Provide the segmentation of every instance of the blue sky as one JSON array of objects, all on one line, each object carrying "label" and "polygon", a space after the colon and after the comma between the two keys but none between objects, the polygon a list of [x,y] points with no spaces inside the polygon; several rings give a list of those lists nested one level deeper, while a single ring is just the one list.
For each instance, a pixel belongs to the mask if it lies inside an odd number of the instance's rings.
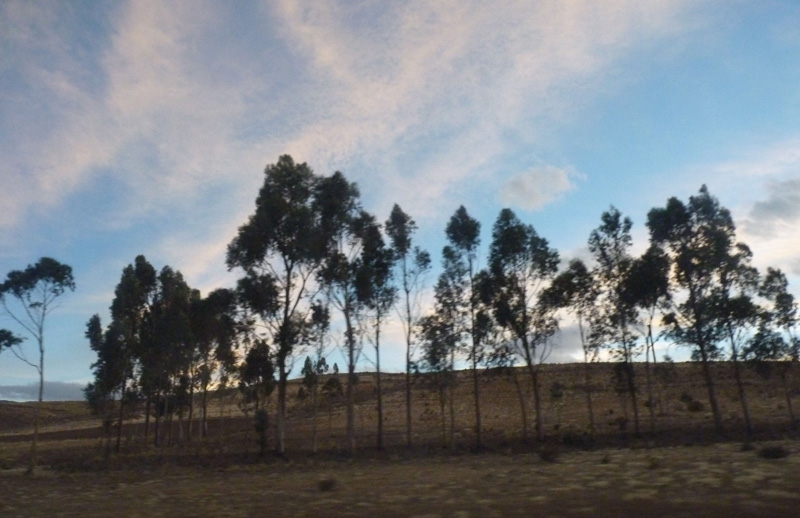
[{"label": "blue sky", "polygon": [[[73,267],[78,289],[48,321],[46,378],[59,384],[52,392],[87,383],[94,358],[83,335],[86,321],[96,312],[105,318],[123,267],[142,253],[158,268],[169,264],[205,293],[236,281],[224,264],[226,246],[252,211],[265,166],[286,152],[324,175],[339,169],[360,186],[364,206],[384,221],[395,201],[418,221],[420,241],[438,264],[447,220],[461,203],[482,223],[484,252],[498,211],[508,205],[567,258],[586,255],[586,238],[612,203],[633,220],[636,250],[646,247],[646,212],[674,195],[685,200],[705,183],[736,218],[740,239],[752,247],[757,267],[776,266],[789,273],[795,295],[800,275],[800,5],[795,2],[680,1],[398,2],[367,1],[163,2],[5,1],[0,7],[0,276],[49,255]],[[0,356],[0,384],[18,391],[35,381],[35,372],[6,353]],[[401,347],[390,332],[384,357],[389,370],[401,370]],[[566,338],[560,360],[573,353]]]}]

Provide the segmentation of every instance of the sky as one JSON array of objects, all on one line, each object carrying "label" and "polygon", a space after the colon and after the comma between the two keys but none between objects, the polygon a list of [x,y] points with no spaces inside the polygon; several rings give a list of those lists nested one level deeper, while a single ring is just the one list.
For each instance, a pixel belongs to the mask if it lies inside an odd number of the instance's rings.
[{"label": "sky", "polygon": [[[0,276],[48,256],[72,266],[77,288],[46,321],[46,399],[79,398],[95,359],[84,336],[86,322],[96,312],[107,323],[108,309],[123,268],[142,253],[158,270],[166,264],[182,272],[191,286],[204,292],[234,285],[238,272],[225,268],[226,247],[254,209],[265,166],[287,153],[323,176],[338,170],[359,186],[364,207],[383,222],[396,202],[418,222],[417,242],[431,253],[438,268],[446,223],[461,204],[481,223],[484,262],[496,216],[506,206],[548,240],[564,260],[587,256],[587,238],[612,204],[633,220],[634,251],[647,247],[646,213],[673,196],[685,201],[704,184],[734,216],[738,238],[752,248],[756,267],[777,266],[789,275],[790,288],[798,297],[800,280],[800,3],[793,1],[672,0],[536,1],[412,1],[346,0],[53,2],[2,0],[0,4]],[[0,355],[0,400],[33,398],[37,372],[6,352]],[[381,357],[387,371],[402,371],[403,345],[396,327],[388,333]],[[580,357],[567,327],[552,360],[565,361]],[[13,322],[0,316],[0,327],[15,329]]]}]

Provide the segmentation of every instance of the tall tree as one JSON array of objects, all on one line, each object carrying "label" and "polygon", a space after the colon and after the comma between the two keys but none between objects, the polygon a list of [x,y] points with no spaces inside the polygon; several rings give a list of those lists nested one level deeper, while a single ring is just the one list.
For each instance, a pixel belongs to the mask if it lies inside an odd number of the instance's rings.
[{"label": "tall tree", "polygon": [[463,263],[464,287],[463,296],[465,301],[464,306],[468,315],[463,321],[465,325],[464,332],[469,338],[469,343],[467,351],[467,358],[470,363],[473,385],[475,421],[476,447],[482,449],[482,434],[479,375],[478,367],[484,360],[484,345],[481,339],[481,332],[478,324],[479,314],[479,300],[476,282],[479,270],[477,260],[478,247],[480,243],[480,222],[470,216],[464,206],[460,206],[453,215],[446,226],[446,234],[451,251],[458,256],[458,260]]},{"label": "tall tree", "polygon": [[193,367],[201,392],[201,422],[200,433],[204,438],[207,434],[208,394],[213,381],[214,374],[221,370],[231,370],[235,361],[235,350],[237,346],[236,292],[226,289],[216,289],[203,298],[194,300],[191,309],[191,322],[193,338],[196,348],[194,352],[195,360]]},{"label": "tall tree", "polygon": [[[71,267],[48,257],[43,257],[35,265],[29,265],[23,270],[14,270],[8,273],[5,281],[0,286],[0,301],[6,314],[36,340],[38,347],[38,360],[30,361],[22,349],[11,347],[13,354],[20,360],[36,369],[39,379],[38,402],[43,402],[45,357],[44,331],[47,316],[58,307],[58,300],[67,290],[74,291],[75,285]],[[37,404],[34,416],[34,428],[28,472],[32,474],[36,465],[39,418],[40,410]],[[13,308],[10,299],[15,299],[17,307]]]},{"label": "tall tree", "polygon": [[275,346],[275,361],[278,374],[277,449],[282,454],[285,450],[285,425],[287,381],[294,362],[311,298],[315,292],[314,277],[324,255],[325,231],[329,223],[323,220],[318,209],[317,194],[318,179],[306,163],[296,164],[290,156],[282,155],[276,164],[267,166],[264,181],[257,198],[255,211],[228,247],[226,263],[229,269],[240,268],[246,274],[239,282],[240,293],[244,304],[260,321]]},{"label": "tall tree", "polygon": [[536,436],[539,441],[544,439],[540,388],[539,383],[539,365],[546,359],[549,341],[557,328],[557,323],[553,315],[556,306],[541,297],[557,272],[559,261],[558,252],[549,246],[547,240],[539,236],[533,227],[522,223],[510,208],[501,210],[494,225],[489,260],[491,272],[495,283],[494,312],[498,324],[509,330],[512,338],[511,343],[517,355],[523,358],[532,381],[536,416]]},{"label": "tall tree", "polygon": [[[102,352],[98,349],[101,345],[96,343],[93,347],[98,355],[98,362],[116,366],[109,374],[113,373],[116,384],[113,388],[119,392],[120,403],[117,424],[117,434],[116,451],[120,448],[128,384],[136,375],[134,369],[138,370],[139,384],[146,398],[145,421],[145,442],[148,435],[152,401],[160,362],[152,340],[153,334],[148,327],[151,323],[150,314],[157,289],[157,278],[156,271],[143,255],[138,255],[135,260],[124,268],[119,282],[115,289],[115,295],[110,308],[112,321],[102,344]],[[87,335],[90,341],[97,340],[96,331],[89,329],[94,337]]]},{"label": "tall tree", "polygon": [[792,399],[793,393],[793,367],[800,357],[800,337],[797,336],[796,329],[798,322],[798,306],[793,295],[788,290],[788,281],[783,271],[769,267],[759,287],[759,294],[765,302],[759,318],[759,328],[743,352],[743,357],[753,365],[762,376],[768,377],[777,370],[783,387],[790,422],[792,429],[797,429],[797,421],[795,417]]},{"label": "tall tree", "polygon": [[634,260],[630,253],[632,243],[631,232],[632,222],[612,206],[609,211],[603,212],[601,225],[590,233],[589,248],[596,263],[594,273],[598,288],[602,294],[598,301],[601,318],[597,319],[593,331],[599,342],[606,344],[620,362],[618,371],[623,377],[625,386],[633,408],[635,434],[639,436],[640,426],[637,391],[633,361],[638,352],[633,328],[637,320],[637,311],[634,303],[626,294],[626,280],[630,275]]},{"label": "tall tree", "polygon": [[750,330],[756,327],[761,310],[754,301],[759,285],[759,274],[751,264],[752,253],[746,245],[737,242],[730,250],[727,257],[722,261],[717,273],[717,284],[712,296],[714,301],[713,306],[714,317],[722,335],[727,337],[730,347],[730,356],[734,369],[734,376],[745,422],[746,433],[748,440],[752,438],[752,422],[740,364],[742,350],[752,334]]},{"label": "tall tree", "polygon": [[364,314],[365,318],[362,325],[367,328],[363,331],[374,348],[375,354],[378,426],[377,424],[377,450],[384,450],[383,411],[383,399],[380,356],[381,332],[382,327],[397,299],[397,289],[392,282],[394,255],[393,250],[386,246],[379,227],[374,221],[368,221],[366,227],[361,231],[362,235],[361,271],[357,277],[357,286],[358,296],[367,310]]},{"label": "tall tree", "polygon": [[545,296],[555,305],[567,309],[573,313],[577,321],[579,336],[583,353],[583,361],[584,389],[589,419],[589,433],[593,438],[595,431],[595,420],[592,394],[593,381],[591,377],[590,364],[596,360],[598,352],[597,342],[591,338],[589,331],[599,317],[597,310],[596,301],[599,296],[592,272],[586,266],[584,262],[578,259],[573,259],[569,264],[567,270],[558,275],[547,289]]},{"label": "tall tree", "polygon": [[399,205],[395,204],[385,225],[386,232],[390,239],[395,256],[396,267],[399,271],[399,282],[402,295],[398,300],[402,307],[398,307],[404,331],[404,336],[406,344],[405,361],[406,447],[411,448],[413,443],[412,426],[412,375],[414,347],[414,330],[420,317],[420,298],[424,290],[424,280],[431,267],[431,259],[429,253],[416,246],[412,246],[412,239],[417,227],[413,219],[401,209]]},{"label": "tall tree", "polygon": [[328,372],[329,368],[325,355],[330,325],[330,315],[328,306],[318,301],[311,306],[311,319],[310,324],[307,328],[306,340],[313,349],[315,353],[314,357],[307,356],[304,366],[301,372],[303,376],[303,383],[310,393],[312,401],[312,451],[315,455],[318,450],[318,395],[323,376]]},{"label": "tall tree", "polygon": [[341,313],[345,326],[344,343],[348,374],[345,385],[347,452],[354,455],[356,446],[354,389],[357,379],[355,369],[363,348],[363,344],[358,325],[366,306],[362,285],[365,272],[368,252],[365,246],[370,228],[376,225],[374,218],[360,208],[359,192],[355,184],[348,182],[342,173],[338,172],[322,180],[318,184],[318,201],[324,235],[328,240],[324,267],[320,270],[319,281],[324,285],[330,301]]},{"label": "tall tree", "polygon": [[696,196],[691,196],[686,204],[674,197],[670,198],[664,208],[653,208],[648,215],[648,226],[652,243],[661,247],[671,259],[670,275],[681,294],[681,298],[673,298],[672,309],[665,317],[668,334],[678,343],[689,345],[693,348],[693,357],[701,361],[715,428],[718,434],[723,434],[723,423],[711,369],[711,362],[720,356],[719,342],[721,337],[721,330],[714,320],[714,293],[719,277],[717,273],[722,267],[734,244],[735,226],[729,211],[720,205],[704,185]]},{"label": "tall tree", "polygon": [[[633,305],[639,313],[635,318],[634,325],[645,340],[645,374],[648,400],[647,404],[650,420],[650,432],[655,434],[655,402],[653,392],[653,368],[657,363],[655,344],[657,337],[653,332],[657,314],[668,307],[670,296],[669,275],[669,259],[660,248],[651,245],[641,257],[635,259],[624,281],[623,293],[626,303]],[[657,380],[657,385],[659,394],[658,401],[661,405],[660,384]]]}]

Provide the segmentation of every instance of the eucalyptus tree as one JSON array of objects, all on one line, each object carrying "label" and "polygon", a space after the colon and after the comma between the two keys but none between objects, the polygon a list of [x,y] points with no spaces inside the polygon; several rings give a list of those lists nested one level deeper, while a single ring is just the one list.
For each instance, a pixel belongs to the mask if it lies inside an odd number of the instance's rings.
[{"label": "eucalyptus tree", "polygon": [[238,283],[242,303],[259,321],[275,347],[275,364],[278,374],[277,449],[279,453],[285,452],[285,427],[287,380],[295,360],[311,300],[316,292],[315,276],[325,254],[326,231],[330,222],[325,222],[319,210],[319,179],[306,163],[296,164],[289,155],[282,155],[276,164],[266,166],[264,182],[257,197],[255,211],[238,231],[237,235],[228,246],[226,262],[229,269],[239,268],[245,273]]},{"label": "eucalyptus tree", "polygon": [[210,292],[206,297],[193,300],[191,307],[191,323],[194,345],[193,378],[196,378],[201,392],[201,421],[200,432],[202,437],[207,436],[208,395],[216,374],[222,375],[233,370],[236,360],[235,350],[238,344],[238,334],[236,308],[237,302],[236,293],[232,290],[222,288]]},{"label": "eucalyptus tree", "polygon": [[511,333],[510,343],[516,354],[524,360],[532,381],[536,419],[535,427],[537,440],[543,440],[541,393],[539,382],[539,367],[549,353],[550,340],[557,329],[557,322],[554,316],[556,306],[542,296],[557,273],[559,261],[558,252],[549,246],[547,240],[539,236],[532,225],[523,224],[510,208],[501,209],[493,228],[489,259],[490,272],[494,280],[495,292],[493,304],[496,322]]},{"label": "eucalyptus tree", "polygon": [[734,246],[735,226],[729,211],[720,205],[704,184],[697,195],[690,197],[687,204],[673,197],[668,200],[665,207],[652,209],[648,215],[648,226],[652,243],[661,247],[671,260],[670,277],[674,281],[675,289],[671,310],[664,319],[668,334],[674,341],[693,347],[692,356],[701,362],[716,431],[723,434],[723,423],[711,369],[711,362],[722,355],[718,345],[723,335],[714,318],[715,291],[719,285],[719,273]]},{"label": "eucalyptus tree", "polygon": [[640,425],[637,390],[633,361],[638,352],[636,336],[633,331],[638,316],[635,301],[626,296],[626,280],[630,275],[635,260],[629,252],[632,244],[631,231],[632,223],[629,217],[623,217],[620,211],[613,206],[601,216],[602,224],[591,232],[588,244],[595,263],[593,271],[597,288],[601,294],[597,301],[600,316],[595,321],[593,332],[596,340],[610,348],[612,354],[620,361],[618,373],[622,373],[622,379],[633,409],[635,434],[640,435]]},{"label": "eucalyptus tree", "polygon": [[598,345],[589,332],[599,317],[596,304],[599,293],[592,273],[581,259],[573,259],[569,264],[566,270],[558,275],[547,289],[546,297],[555,305],[566,309],[575,315],[583,354],[584,391],[589,419],[589,433],[593,436],[595,432],[595,420],[592,393],[592,382],[590,364],[596,360],[598,355]]},{"label": "eucalyptus tree", "polygon": [[303,377],[303,384],[311,395],[313,417],[312,418],[312,452],[316,454],[318,450],[318,396],[322,378],[329,371],[329,366],[325,357],[330,326],[330,313],[327,305],[317,300],[311,307],[310,323],[306,328],[306,334],[305,338],[308,344],[314,351],[314,357],[307,356],[301,373]]},{"label": "eucalyptus tree", "polygon": [[[120,401],[119,415],[117,421],[117,452],[120,445],[128,385],[137,382],[146,399],[145,418],[145,442],[147,441],[152,404],[157,394],[156,390],[161,368],[160,355],[153,341],[151,310],[158,288],[157,275],[156,271],[143,255],[138,255],[132,264],[127,265],[122,272],[120,281],[115,288],[115,295],[110,308],[111,320],[107,334],[113,332],[114,339],[104,344],[104,354],[113,357],[116,368]],[[98,359],[102,361],[98,350]]]},{"label": "eucalyptus tree", "polygon": [[409,449],[413,444],[412,426],[412,375],[414,348],[414,331],[420,316],[421,297],[424,291],[424,280],[431,267],[431,259],[429,253],[412,244],[413,234],[417,231],[417,226],[413,219],[401,209],[399,205],[395,204],[388,219],[385,223],[385,230],[391,241],[391,245],[395,255],[395,264],[398,271],[398,281],[402,295],[398,300],[398,310],[403,328],[406,348],[405,353],[405,393],[406,427],[406,444]]},{"label": "eucalyptus tree", "polygon": [[253,410],[255,420],[254,424],[258,438],[261,455],[265,454],[267,447],[268,414],[267,409],[269,398],[275,387],[275,369],[273,352],[266,341],[259,338],[248,351],[240,367],[239,380],[239,389],[243,396],[241,403],[241,408],[246,414]]},{"label": "eucalyptus tree", "polygon": [[363,337],[358,324],[363,320],[369,291],[364,286],[370,284],[364,280],[369,276],[370,247],[374,244],[369,237],[377,225],[373,216],[362,210],[359,201],[360,194],[356,185],[347,181],[342,173],[337,172],[319,181],[318,189],[318,202],[324,235],[327,239],[324,263],[319,272],[318,279],[332,305],[339,310],[344,322],[344,344],[348,373],[345,386],[346,410],[347,417],[346,432],[347,452],[352,455],[356,446],[354,389],[357,380],[355,369],[363,349]]},{"label": "eucalyptus tree", "polygon": [[[12,339],[9,343],[11,352],[23,362],[36,370],[39,376],[38,402],[43,402],[44,384],[45,350],[44,335],[46,319],[58,306],[58,299],[68,291],[74,291],[75,283],[71,267],[52,258],[43,257],[36,263],[28,266],[23,270],[14,270],[8,273],[6,279],[0,286],[0,302],[6,315],[35,339],[38,347],[38,360],[29,360],[19,343]],[[37,457],[37,448],[40,410],[37,404],[34,416],[34,432],[31,445],[31,453],[28,473],[34,473]]]},{"label": "eucalyptus tree", "polygon": [[[626,303],[633,305],[638,312],[633,325],[644,339],[645,345],[645,375],[648,401],[647,405],[650,421],[650,432],[655,434],[655,400],[653,392],[653,377],[652,366],[656,366],[657,360],[655,349],[655,345],[658,335],[654,335],[653,330],[658,315],[667,308],[670,300],[669,269],[669,259],[661,249],[656,246],[650,246],[643,255],[634,260],[623,283],[623,297]],[[657,380],[658,402],[661,405],[661,393],[660,384]]]},{"label": "eucalyptus tree", "polygon": [[[421,318],[418,322],[418,334],[422,348],[419,365],[422,370],[431,374],[425,379],[430,381],[438,396],[442,447],[455,447],[455,412],[453,392],[455,384],[454,355],[460,339],[451,320],[447,318],[448,308],[440,306],[434,313]],[[448,432],[446,407],[449,401],[449,434]]]},{"label": "eucalyptus tree", "polygon": [[381,329],[397,299],[397,289],[393,282],[394,251],[386,246],[379,227],[374,221],[367,220],[366,225],[360,232],[362,236],[362,250],[360,260],[360,271],[356,277],[358,297],[364,306],[362,325],[364,334],[375,350],[377,405],[378,421],[377,430],[377,449],[382,450],[384,446],[383,417],[383,399],[380,356]]},{"label": "eucalyptus tree", "polygon": [[480,242],[480,222],[470,216],[464,206],[460,206],[453,215],[446,226],[446,234],[449,244],[449,248],[455,259],[462,264],[457,270],[461,272],[464,289],[461,293],[466,318],[460,319],[463,324],[463,333],[468,336],[467,359],[470,363],[473,386],[475,420],[476,448],[482,448],[482,433],[479,376],[478,366],[485,361],[485,345],[482,340],[482,334],[479,323],[479,307],[480,301],[477,280],[479,271],[477,255]]},{"label": "eucalyptus tree", "polygon": [[797,336],[796,329],[798,322],[798,306],[793,295],[788,290],[788,281],[783,271],[769,267],[759,287],[759,294],[765,302],[760,315],[758,331],[753,335],[743,353],[743,357],[753,365],[762,376],[769,377],[776,370],[782,383],[787,410],[792,428],[797,428],[792,399],[794,391],[792,387],[793,383],[792,369],[800,356],[800,337]]},{"label": "eucalyptus tree", "polygon": [[182,440],[184,431],[183,424],[184,409],[188,407],[192,412],[192,392],[191,367],[195,344],[192,332],[191,308],[199,297],[199,293],[189,287],[180,271],[164,266],[159,273],[157,279],[158,287],[149,316],[152,335],[150,339],[154,373],[156,380],[156,392],[160,405],[156,421],[157,430],[160,424],[159,419],[163,413],[166,423],[166,433],[155,433],[157,444],[162,444],[164,434],[168,444],[173,443],[173,415],[177,412],[179,422],[178,433],[178,440]]},{"label": "eucalyptus tree", "polygon": [[745,422],[746,433],[749,440],[752,436],[752,422],[740,365],[742,350],[752,334],[751,330],[757,326],[759,314],[762,312],[754,300],[759,286],[759,272],[751,265],[752,253],[746,245],[737,242],[729,251],[716,272],[717,285],[713,291],[713,314],[722,335],[727,337],[730,347],[730,357],[733,363],[735,380]]}]

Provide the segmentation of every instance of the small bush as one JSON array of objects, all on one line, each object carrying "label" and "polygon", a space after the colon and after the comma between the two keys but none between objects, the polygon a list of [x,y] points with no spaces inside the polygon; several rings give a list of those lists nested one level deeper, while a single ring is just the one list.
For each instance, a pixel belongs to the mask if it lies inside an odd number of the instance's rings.
[{"label": "small bush", "polygon": [[744,452],[753,451],[756,449],[754,445],[750,442],[746,442],[742,444],[741,449],[740,451]]},{"label": "small bush", "polygon": [[789,454],[788,450],[782,446],[777,445],[775,446],[766,446],[761,448],[758,453],[759,456],[766,459],[778,459],[787,457]]},{"label": "small bush", "polygon": [[686,404],[691,403],[694,399],[692,395],[685,392],[683,393],[682,393],[680,397],[680,401]]},{"label": "small bush", "polygon": [[609,464],[611,460],[609,454],[606,453],[601,459],[601,464]]},{"label": "small bush", "polygon": [[319,491],[324,492],[333,490],[336,486],[336,482],[334,478],[330,477],[322,478],[318,483],[318,487]]},{"label": "small bush", "polygon": [[661,459],[653,457],[650,457],[648,460],[647,468],[651,470],[661,467]]},{"label": "small bush", "polygon": [[543,445],[538,452],[540,459],[546,462],[552,463],[556,462],[559,455],[559,449],[554,445]]},{"label": "small bush", "polygon": [[698,401],[694,400],[690,401],[686,405],[687,410],[691,412],[700,412],[704,410],[704,407],[702,403]]}]

